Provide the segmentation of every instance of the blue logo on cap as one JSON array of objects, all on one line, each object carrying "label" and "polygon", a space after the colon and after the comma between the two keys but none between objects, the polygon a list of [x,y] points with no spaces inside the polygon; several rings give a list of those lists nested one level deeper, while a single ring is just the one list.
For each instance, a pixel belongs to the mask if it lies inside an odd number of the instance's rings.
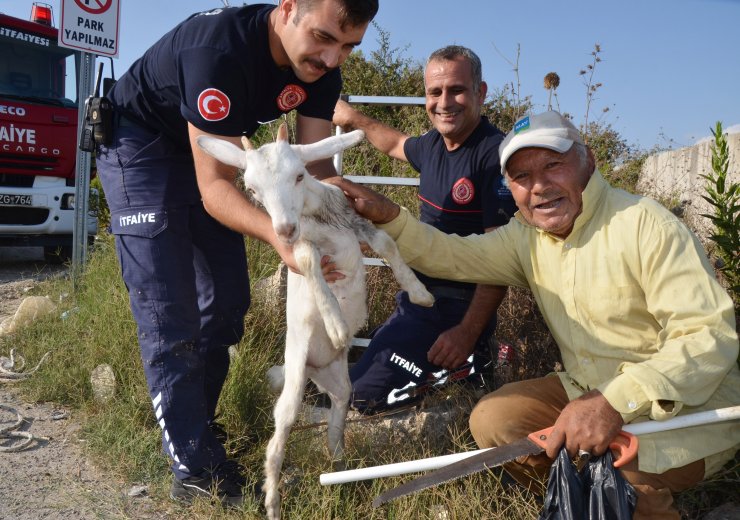
[{"label": "blue logo on cap", "polygon": [[529,116],[526,117],[516,122],[514,128],[514,133],[518,133],[529,128],[530,126],[530,120]]}]

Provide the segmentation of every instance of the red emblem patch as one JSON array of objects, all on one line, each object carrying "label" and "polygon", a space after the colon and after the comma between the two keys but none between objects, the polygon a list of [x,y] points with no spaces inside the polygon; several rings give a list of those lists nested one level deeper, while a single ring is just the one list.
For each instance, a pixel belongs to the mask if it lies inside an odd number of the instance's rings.
[{"label": "red emblem patch", "polygon": [[209,88],[202,91],[198,98],[198,111],[203,118],[208,121],[220,121],[228,116],[230,109],[230,100],[226,94],[219,90],[214,88]]},{"label": "red emblem patch", "polygon": [[295,108],[305,101],[307,97],[306,91],[301,86],[293,84],[288,84],[284,88],[277,98],[277,104],[280,110],[286,112]]},{"label": "red emblem patch", "polygon": [[474,185],[470,179],[466,178],[460,178],[454,185],[452,189],[452,198],[457,204],[464,205],[469,203],[473,200],[475,193]]}]

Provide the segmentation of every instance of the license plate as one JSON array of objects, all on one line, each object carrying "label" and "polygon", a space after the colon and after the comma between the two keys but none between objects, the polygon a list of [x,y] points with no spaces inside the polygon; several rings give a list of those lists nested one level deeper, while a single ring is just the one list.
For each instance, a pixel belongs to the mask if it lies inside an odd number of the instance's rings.
[{"label": "license plate", "polygon": [[32,206],[32,195],[6,194],[0,193],[0,205],[7,206]]}]

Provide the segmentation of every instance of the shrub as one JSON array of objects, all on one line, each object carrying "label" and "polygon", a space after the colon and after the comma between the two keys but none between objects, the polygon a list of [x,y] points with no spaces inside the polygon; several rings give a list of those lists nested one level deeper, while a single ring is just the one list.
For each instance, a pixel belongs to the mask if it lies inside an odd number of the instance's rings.
[{"label": "shrub", "polygon": [[[726,282],[730,293],[735,304],[736,316],[740,313],[740,183],[730,181],[728,177],[729,171],[729,151],[726,137],[722,130],[722,122],[717,122],[715,127],[712,131],[714,138],[714,143],[711,148],[712,154],[712,171],[706,174],[701,175],[706,181],[704,199],[712,206],[712,213],[701,215],[711,220],[714,230],[709,237],[716,245],[715,252],[719,258],[716,266]],[[740,365],[740,356],[737,361]]]}]

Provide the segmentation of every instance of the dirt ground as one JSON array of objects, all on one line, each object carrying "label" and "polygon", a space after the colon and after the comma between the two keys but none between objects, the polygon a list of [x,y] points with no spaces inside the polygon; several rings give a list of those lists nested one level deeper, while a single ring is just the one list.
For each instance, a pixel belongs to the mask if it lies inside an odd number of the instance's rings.
[{"label": "dirt ground", "polygon": [[67,269],[62,265],[54,265],[45,263],[42,248],[8,248],[0,247],[0,323],[7,317],[12,316],[25,295],[38,281],[63,273]]},{"label": "dirt ground", "polygon": [[[72,411],[61,408],[52,403],[29,404],[23,401],[13,383],[0,382],[0,422],[0,432],[16,423],[18,412],[26,419],[15,431],[25,431],[37,438],[26,450],[15,452],[0,451],[0,520],[72,519],[77,520],[100,519],[135,519],[174,518],[166,511],[158,511],[153,502],[144,492],[135,496],[129,496],[129,492],[136,491],[131,484],[119,482],[97,469],[84,455],[84,443],[79,437],[80,425]],[[39,280],[65,272],[63,266],[45,264],[41,248],[0,249],[0,322],[7,317],[12,316],[25,295]],[[0,435],[0,450],[12,443]],[[8,352],[0,351],[0,356],[9,356]]]}]

